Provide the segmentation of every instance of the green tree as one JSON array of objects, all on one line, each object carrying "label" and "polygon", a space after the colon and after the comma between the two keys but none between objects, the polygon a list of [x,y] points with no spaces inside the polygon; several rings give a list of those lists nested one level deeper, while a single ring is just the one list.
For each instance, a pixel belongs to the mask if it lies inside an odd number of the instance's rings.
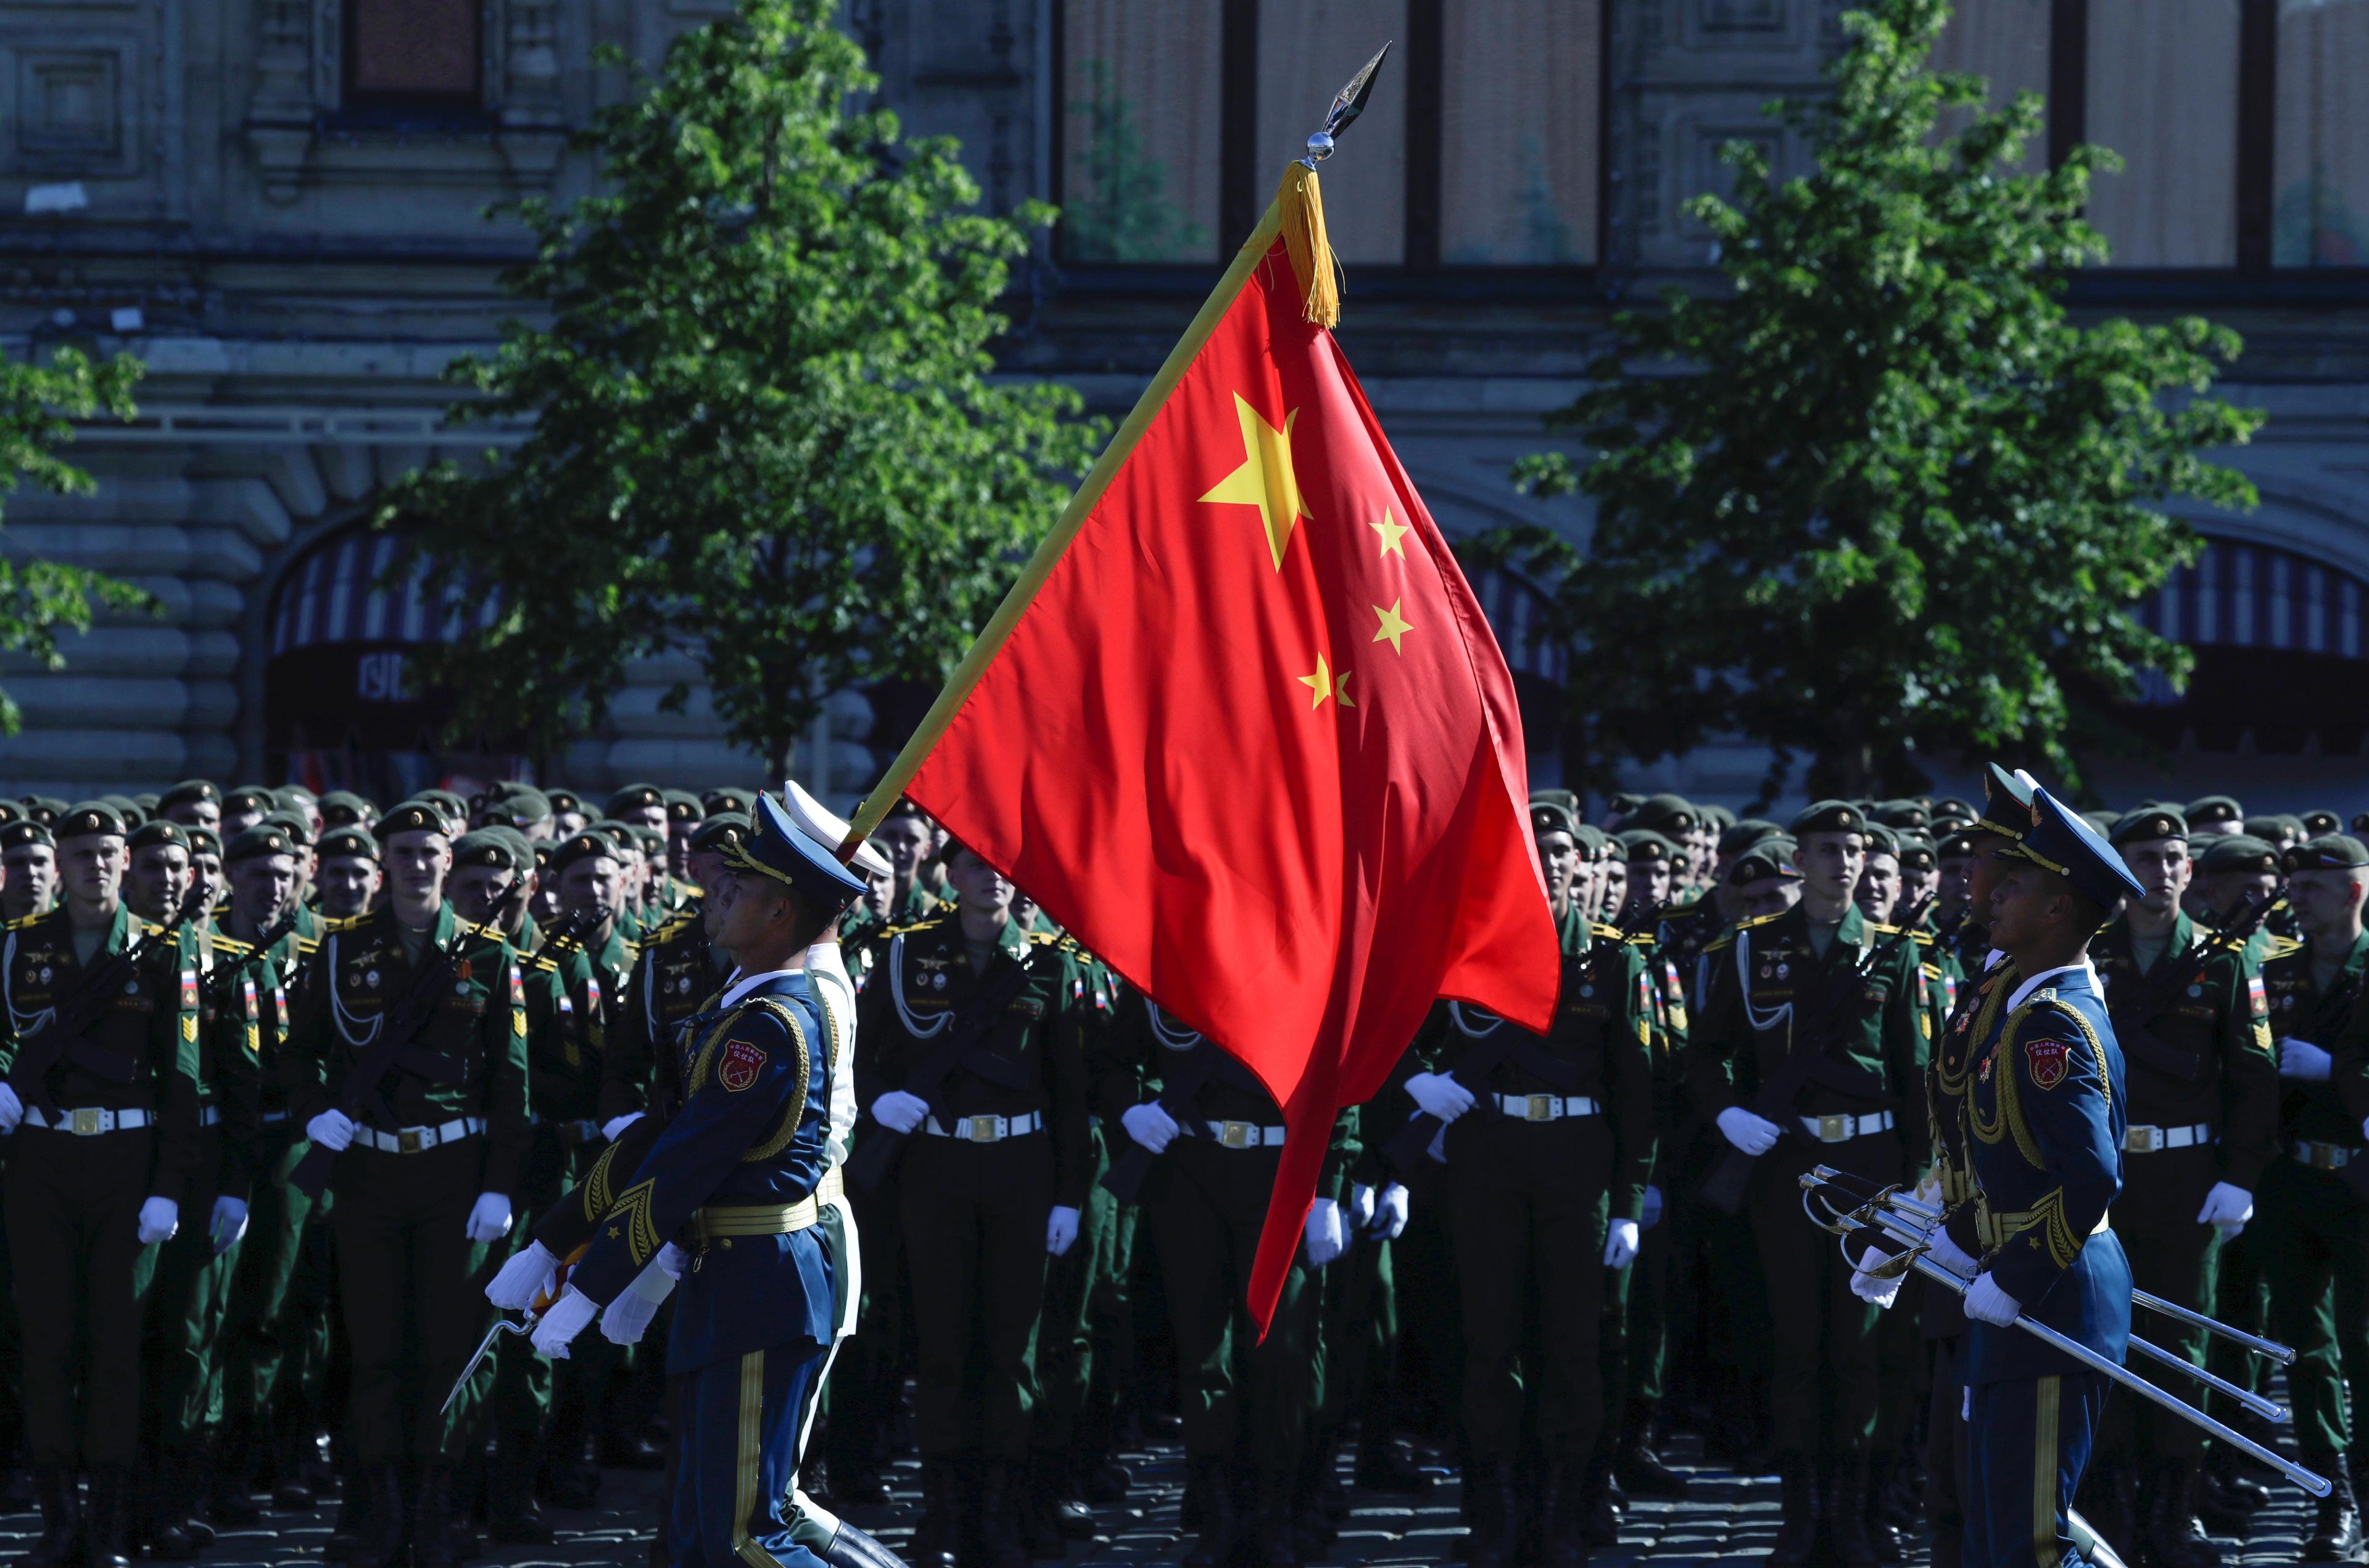
[{"label": "green tree", "polygon": [[[91,475],[63,460],[55,450],[73,439],[73,422],[106,413],[127,419],[135,412],[132,393],[143,370],[137,359],[120,354],[102,365],[74,348],[62,348],[43,365],[0,360],[0,498],[14,492],[26,478],[59,495],[87,495],[96,488]],[[89,569],[56,562],[0,556],[0,651],[26,656],[44,669],[57,670],[66,662],[57,645],[60,632],[86,633],[92,625],[95,603],[119,612],[154,612],[156,601],[143,589]],[[18,733],[23,719],[18,704],[0,691],[0,736]]]},{"label": "green tree", "polygon": [[[441,464],[390,491],[378,524],[414,527],[414,554],[433,562],[448,593],[499,606],[486,627],[426,659],[422,677],[454,698],[453,729],[546,750],[600,722],[629,660],[672,652],[696,659],[728,738],[784,768],[830,692],[897,677],[935,679],[958,657],[1064,501],[1100,439],[1068,388],[990,382],[988,346],[1008,325],[991,307],[1049,209],[1030,205],[1009,220],[964,212],[978,199],[950,139],[901,141],[894,115],[861,106],[876,84],[858,46],[832,27],[835,0],[740,0],[737,16],[681,35],[633,100],[601,109],[576,144],[598,155],[603,187],[563,212],[533,200],[518,205],[536,253],[502,280],[545,324],[507,323],[498,352],[456,362],[450,377],[476,395],[454,408],[458,419],[532,417],[525,444],[475,470]],[[661,700],[679,712],[692,693],[684,680]]]},{"label": "green tree", "polygon": [[[1595,532],[1584,548],[1539,527],[1498,531],[1477,552],[1552,584],[1554,630],[1577,650],[1566,747],[1577,770],[1600,782],[1621,757],[1648,761],[1724,737],[1768,743],[1777,755],[1763,791],[1779,792],[1802,752],[1813,794],[1902,793],[1928,782],[1921,757],[2011,750],[2077,781],[2077,751],[2126,736],[2111,714],[2147,668],[2184,682],[2190,656],[2136,624],[2129,608],[2202,548],[2195,533],[2157,509],[2176,494],[2230,509],[2252,505],[2252,486],[2201,453],[2248,440],[2261,418],[2202,395],[2239,339],[2201,319],[2074,326],[2059,303],[2068,271],[2105,258],[2104,241],[2079,218],[2092,173],[2120,166],[2111,151],[2079,146],[2053,172],[2014,172],[2043,114],[2038,94],[1986,112],[1981,78],[1930,71],[1926,61],[1949,13],[1943,0],[1879,0],[1845,18],[1849,43],[1829,71],[1831,97],[1769,106],[1814,149],[1811,172],[1780,184],[1754,145],[1730,145],[1734,199],[1697,198],[1689,211],[1714,234],[1726,288],[1699,295],[1668,290],[1661,310],[1625,312],[1578,400],[1549,419],[1593,449],[1584,465],[1551,452],[1517,464],[1516,483],[1538,496],[1581,490],[1596,502]],[[1960,133],[1937,134],[1944,109],[1969,116]]]},{"label": "green tree", "polygon": [[1082,120],[1080,190],[1070,202],[1063,220],[1069,255],[1077,261],[1169,261],[1200,247],[1207,235],[1164,195],[1168,168],[1150,149],[1131,106],[1119,95],[1106,62],[1092,58],[1081,63],[1089,96],[1070,105],[1070,112]]}]

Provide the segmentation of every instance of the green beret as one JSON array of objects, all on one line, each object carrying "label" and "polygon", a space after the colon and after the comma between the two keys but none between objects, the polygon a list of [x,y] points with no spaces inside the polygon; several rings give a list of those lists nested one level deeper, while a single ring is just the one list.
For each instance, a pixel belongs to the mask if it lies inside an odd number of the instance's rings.
[{"label": "green beret", "polygon": [[220,858],[223,847],[220,837],[214,830],[200,825],[190,825],[185,829],[192,855],[211,855]]},{"label": "green beret", "polygon": [[730,787],[711,789],[700,797],[704,812],[708,817],[729,813],[747,814],[753,805],[754,797],[752,792]]},{"label": "green beret", "polygon": [[2369,833],[2369,812],[2357,813],[2351,820],[2349,827],[2353,833]]},{"label": "green beret", "polygon": [[0,800],[0,826],[25,818],[24,808],[13,801]]},{"label": "green beret", "polygon": [[1860,809],[1848,802],[1831,799],[1813,803],[1795,817],[1788,828],[1788,833],[1798,841],[1803,835],[1813,832],[1864,832],[1867,826],[1866,817]]},{"label": "green beret", "polygon": [[1903,869],[1933,870],[1938,866],[1939,852],[1933,841],[1921,833],[1904,831],[1899,834],[1898,860]]},{"label": "green beret", "polygon": [[274,800],[280,807],[309,816],[318,804],[317,797],[309,790],[299,784],[291,784],[279,786],[272,791]]},{"label": "green beret", "polygon": [[54,846],[54,837],[48,827],[29,818],[0,825],[0,852],[32,845]]},{"label": "green beret", "polygon": [[1631,863],[1654,863],[1677,860],[1679,852],[1677,845],[1659,831],[1647,828],[1623,830],[1616,836],[1622,852],[1622,858]]},{"label": "green beret", "polygon": [[61,843],[71,839],[94,835],[125,836],[127,830],[124,820],[117,809],[102,800],[90,800],[74,805],[59,815],[54,830],[56,841]]},{"label": "green beret", "polygon": [[2357,839],[2341,834],[2329,833],[2315,837],[2287,852],[2283,863],[2286,872],[2325,869],[2351,869],[2369,865],[2369,847]]},{"label": "green beret", "polygon": [[621,818],[624,811],[666,805],[665,792],[657,785],[644,783],[627,784],[610,795],[603,814],[611,818]]},{"label": "green beret", "polygon": [[447,819],[431,803],[414,798],[396,806],[379,820],[372,832],[383,846],[396,834],[406,832],[429,832],[443,836],[448,830]]},{"label": "green beret", "polygon": [[1882,853],[1897,857],[1899,851],[1899,836],[1893,829],[1880,822],[1871,821],[1863,830],[1866,838],[1866,847],[1869,854]]},{"label": "green beret", "polygon": [[1928,809],[1920,801],[1901,798],[1879,802],[1871,814],[1878,824],[1890,828],[1921,830],[1929,826],[1931,818]]},{"label": "green beret", "polygon": [[1571,830],[1584,864],[1591,864],[1608,858],[1613,847],[1608,837],[1600,828],[1580,821]]},{"label": "green beret", "polygon": [[148,816],[128,795],[109,794],[97,797],[114,809],[128,830],[137,828]]},{"label": "green beret", "polygon": [[245,829],[233,836],[223,852],[224,864],[237,864],[256,857],[280,854],[297,855],[300,847],[282,824],[265,822]]},{"label": "green beret", "polygon": [[132,831],[127,841],[127,847],[134,851],[161,845],[182,848],[186,853],[190,847],[185,830],[178,825],[160,818],[142,824]]},{"label": "green beret", "polygon": [[662,792],[670,824],[695,824],[703,820],[706,814],[698,796],[685,791],[670,789]]},{"label": "green beret", "polygon": [[464,866],[482,866],[510,870],[519,870],[521,857],[510,836],[496,829],[473,830],[462,836],[453,845],[453,864],[456,869]]},{"label": "green beret", "polygon": [[301,845],[309,846],[314,839],[309,817],[295,810],[282,808],[267,813],[258,825],[271,824],[283,828],[291,837]]},{"label": "green beret", "polygon": [[2230,834],[2213,838],[2197,861],[2199,872],[2213,874],[2234,872],[2276,872],[2279,868],[2279,854],[2272,844],[2259,838],[2245,834]]},{"label": "green beret", "polygon": [[491,818],[502,825],[530,825],[554,814],[548,799],[541,791],[526,785],[511,784],[497,787],[480,805],[475,814],[479,818]]},{"label": "green beret", "polygon": [[2080,813],[2083,818],[2102,837],[2109,835],[2121,818],[2112,810],[2097,809]]},{"label": "green beret", "polygon": [[161,810],[182,805],[199,802],[221,803],[221,793],[214,782],[205,779],[191,779],[177,784],[159,796],[157,807]]},{"label": "green beret", "polygon": [[2192,829],[2239,823],[2245,816],[2242,807],[2235,798],[2225,795],[2214,795],[2202,797],[2188,804],[2183,814]]},{"label": "green beret", "polygon": [[2243,819],[2242,830],[2243,834],[2272,841],[2282,836],[2301,837],[2299,819],[2282,814],[2259,814]]},{"label": "green beret", "polygon": [[2311,810],[2300,814],[2300,820],[2306,838],[2317,838],[2341,832],[2345,824],[2338,812],[2322,808]]},{"label": "green beret", "polygon": [[644,826],[628,825],[628,829],[644,854],[652,860],[663,860],[669,852],[668,834],[658,830]]},{"label": "green beret", "polygon": [[1928,826],[1938,827],[1946,822],[1973,823],[1978,815],[1969,804],[1954,797],[1942,797],[1934,801],[1928,810]]},{"label": "green beret", "polygon": [[366,826],[376,819],[376,808],[369,800],[352,792],[333,791],[321,796],[318,804],[325,828],[355,825]]},{"label": "green beret", "polygon": [[1705,805],[1698,807],[1704,823],[1722,832],[1735,825],[1738,819],[1735,811],[1722,806],[1713,805]]},{"label": "green beret", "polygon": [[1560,832],[1575,837],[1577,823],[1574,814],[1566,807],[1556,803],[1533,801],[1528,809],[1533,835]]},{"label": "green beret", "polygon": [[2189,836],[2189,827],[2184,814],[2179,808],[2158,804],[2135,809],[2116,819],[2106,831],[2108,841],[2117,849],[2133,843],[2162,840],[2186,840]]},{"label": "green beret", "polygon": [[561,787],[545,787],[543,792],[555,815],[582,812],[584,808],[580,797],[576,792]]},{"label": "green beret", "polygon": [[1763,839],[1780,834],[1784,831],[1778,824],[1759,818],[1744,818],[1732,823],[1722,832],[1717,844],[1717,853],[1723,858],[1733,858]]},{"label": "green beret", "polygon": [[225,794],[221,802],[225,813],[241,813],[248,811],[266,813],[277,808],[280,803],[270,789],[258,784],[242,785]]},{"label": "green beret", "polygon": [[159,808],[159,795],[154,792],[140,792],[134,794],[131,798],[145,816],[154,816]]},{"label": "green beret", "polygon": [[617,857],[618,846],[609,835],[588,829],[578,832],[554,845],[550,853],[550,865],[554,871],[563,871],[577,861],[596,856]]},{"label": "green beret", "polygon": [[1615,818],[1621,818],[1633,811],[1642,803],[1644,797],[1632,793],[1623,793],[1611,794],[1608,798],[1607,805],[1608,815]]},{"label": "green beret", "polygon": [[1658,793],[1645,798],[1627,815],[1623,826],[1656,830],[1672,839],[1682,837],[1693,831],[1700,820],[1699,809],[1683,797],[1672,793]]},{"label": "green beret", "polygon": [[744,841],[751,830],[751,818],[744,813],[718,812],[704,819],[690,835],[689,847],[697,851],[724,850],[732,842]]},{"label": "green beret", "polygon": [[640,843],[633,830],[626,824],[611,818],[603,818],[588,823],[586,830],[599,832],[608,836],[619,849],[641,853]]},{"label": "green beret", "polygon": [[1732,864],[1727,879],[1730,886],[1738,887],[1772,877],[1799,878],[1802,875],[1795,861],[1797,844],[1792,839],[1780,832],[1762,837],[1745,849]]},{"label": "green beret", "polygon": [[330,829],[325,832],[315,848],[319,858],[324,861],[339,857],[359,857],[376,862],[382,858],[378,841],[367,830],[357,825],[349,824]]},{"label": "green beret", "polygon": [[28,816],[33,819],[53,829],[70,809],[68,803],[57,797],[29,795],[21,798]]}]

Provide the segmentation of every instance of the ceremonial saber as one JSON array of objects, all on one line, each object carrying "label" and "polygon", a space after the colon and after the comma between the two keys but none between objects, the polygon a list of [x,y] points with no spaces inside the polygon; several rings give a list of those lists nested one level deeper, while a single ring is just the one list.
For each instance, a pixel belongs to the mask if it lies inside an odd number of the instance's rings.
[{"label": "ceremonial saber", "polygon": [[[2012,1323],[2073,1360],[2191,1423],[2289,1479],[2315,1498],[2328,1496],[2332,1484],[2325,1478],[2245,1436],[2086,1345],[2020,1313]],[[1928,1258],[1919,1243],[1896,1233],[1891,1239],[1909,1242],[1910,1251],[1903,1255],[1916,1272],[1963,1298],[1971,1282]],[[1906,1231],[1913,1229],[1895,1215],[1876,1214],[1878,1223]],[[1848,1233],[1809,1213],[1814,1225],[1848,1239]],[[1814,1175],[1803,1176],[1805,1215],[1812,1188],[1820,1184]]]},{"label": "ceremonial saber", "polygon": [[[2248,1350],[2285,1366],[2293,1366],[2297,1353],[2291,1347],[2218,1321],[2192,1308],[2134,1288],[2132,1295],[2134,1304],[2175,1320],[2226,1337]],[[1851,1187],[1868,1195],[1872,1201],[1900,1209],[1911,1216],[1938,1222],[1943,1218],[1943,1211],[1895,1189],[1877,1187],[1874,1184],[1832,1167],[1819,1166],[1811,1173],[1828,1185]]]}]

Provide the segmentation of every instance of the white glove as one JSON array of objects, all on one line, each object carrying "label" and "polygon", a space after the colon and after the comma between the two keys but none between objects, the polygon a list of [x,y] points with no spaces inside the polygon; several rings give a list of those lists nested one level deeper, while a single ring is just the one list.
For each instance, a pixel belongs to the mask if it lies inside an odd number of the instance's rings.
[{"label": "white glove", "polygon": [[306,1136],[310,1141],[341,1153],[351,1144],[357,1126],[352,1118],[333,1107],[318,1114],[306,1124]]},{"label": "white glove", "polygon": [[1991,1274],[1986,1271],[1974,1280],[1963,1299],[1963,1310],[1970,1319],[2000,1327],[2009,1326],[2020,1313],[2020,1303],[1997,1285]]},{"label": "white glove", "polygon": [[246,1201],[225,1195],[217,1196],[212,1207],[209,1227],[214,1255],[221,1256],[244,1237],[248,1226],[249,1206]]},{"label": "white glove", "polygon": [[1878,1280],[1870,1271],[1887,1260],[1880,1248],[1869,1247],[1862,1254],[1858,1270],[1850,1276],[1849,1287],[1855,1296],[1886,1310],[1894,1304],[1905,1281],[1906,1275]]},{"label": "white glove", "polygon": [[531,1339],[536,1352],[553,1358],[568,1358],[568,1344],[591,1322],[601,1309],[571,1285],[537,1322]]},{"label": "white glove", "polygon": [[1370,1229],[1376,1209],[1377,1200],[1375,1190],[1367,1185],[1353,1185],[1347,1209],[1347,1222],[1353,1229],[1362,1230]]},{"label": "white glove", "polygon": [[602,1133],[605,1140],[612,1143],[629,1127],[643,1117],[644,1112],[629,1112],[614,1117],[602,1125]]},{"label": "white glove", "polygon": [[138,1217],[138,1240],[143,1245],[157,1243],[169,1240],[177,1230],[177,1202],[160,1196],[149,1196],[142,1205]]},{"label": "white glove", "polygon": [[512,1225],[512,1210],[509,1197],[502,1194],[484,1193],[476,1200],[465,1224],[465,1233],[469,1241],[477,1243],[490,1243],[507,1235]]},{"label": "white glove", "polygon": [[1625,1269],[1636,1257],[1640,1243],[1640,1227],[1638,1221],[1617,1218],[1610,1222],[1603,1260],[1604,1265],[1613,1269]]},{"label": "white glove", "polygon": [[658,1264],[670,1278],[680,1281],[688,1265],[688,1254],[677,1244],[670,1242],[662,1247],[657,1260]]},{"label": "white glove", "polygon": [[638,1343],[651,1323],[659,1306],[676,1285],[676,1278],[663,1268],[663,1252],[643,1269],[631,1285],[601,1313],[601,1334],[614,1344],[624,1345]]},{"label": "white glove", "polygon": [[1722,1110],[1716,1119],[1716,1125],[1731,1145],[1746,1155],[1757,1157],[1775,1145],[1783,1130],[1775,1123],[1739,1105]]},{"label": "white glove", "polygon": [[2306,1082],[2327,1082],[2332,1074],[2332,1054],[2307,1041],[2297,1038],[2289,1038],[2281,1044],[2280,1077]]},{"label": "white glove", "polygon": [[12,1087],[4,1082],[0,1082],[0,1132],[13,1132],[20,1123],[23,1114],[23,1105]]},{"label": "white glove", "polygon": [[1157,1103],[1146,1102],[1128,1108],[1121,1116],[1122,1125],[1131,1139],[1154,1155],[1162,1153],[1181,1130],[1179,1124]]},{"label": "white glove", "polygon": [[529,1310],[536,1296],[551,1288],[559,1259],[538,1242],[532,1242],[504,1263],[486,1288],[486,1294],[493,1305],[504,1311]]},{"label": "white glove", "polygon": [[1642,1214],[1642,1230],[1651,1230],[1659,1223],[1664,1214],[1665,1200],[1663,1191],[1656,1185],[1648,1185],[1644,1189]]},{"label": "white glove", "polygon": [[1946,1228],[1937,1225],[1930,1236],[1928,1252],[1929,1257],[1961,1277],[1971,1279],[1982,1271],[1979,1262],[1961,1249],[1948,1234]]},{"label": "white glove", "polygon": [[872,1113],[876,1122],[901,1134],[910,1134],[921,1126],[929,1113],[927,1102],[900,1089],[883,1093],[873,1103]]},{"label": "white glove", "polygon": [[1309,1266],[1320,1269],[1340,1256],[1345,1249],[1346,1240],[1342,1206],[1334,1200],[1318,1198],[1311,1201],[1304,1224],[1305,1244]]},{"label": "white glove", "polygon": [[1423,1112],[1445,1122],[1451,1122],[1472,1108],[1476,1100],[1471,1092],[1447,1074],[1419,1073],[1406,1081],[1405,1088]]},{"label": "white glove", "polygon": [[1046,1249],[1048,1254],[1058,1257],[1066,1255],[1077,1240],[1080,1227],[1080,1211],[1075,1207],[1056,1205],[1049,1209],[1046,1236]]},{"label": "white glove", "polygon": [[2216,1182],[2210,1191],[2197,1219],[2198,1223],[2214,1225],[2223,1232],[2225,1237],[2235,1237],[2253,1216],[2254,1206],[2249,1193],[2224,1182]]},{"label": "white glove", "polygon": [[1938,1210],[1943,1207],[1940,1180],[1936,1168],[1926,1171],[1911,1196],[1918,1202]]},{"label": "white glove", "polygon": [[1375,1214],[1369,1232],[1382,1241],[1396,1240],[1405,1230],[1410,1215],[1410,1198],[1408,1190],[1403,1185],[1393,1183],[1386,1185],[1378,1196]]}]

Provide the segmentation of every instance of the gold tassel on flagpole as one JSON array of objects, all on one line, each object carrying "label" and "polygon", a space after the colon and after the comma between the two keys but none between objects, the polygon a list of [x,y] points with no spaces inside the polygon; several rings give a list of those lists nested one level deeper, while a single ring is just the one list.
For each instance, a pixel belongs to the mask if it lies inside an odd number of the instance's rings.
[{"label": "gold tassel on flagpole", "polygon": [[1304,298],[1304,316],[1309,322],[1329,329],[1336,326],[1339,319],[1341,265],[1328,240],[1317,171],[1297,159],[1288,166],[1276,196],[1281,233]]}]

